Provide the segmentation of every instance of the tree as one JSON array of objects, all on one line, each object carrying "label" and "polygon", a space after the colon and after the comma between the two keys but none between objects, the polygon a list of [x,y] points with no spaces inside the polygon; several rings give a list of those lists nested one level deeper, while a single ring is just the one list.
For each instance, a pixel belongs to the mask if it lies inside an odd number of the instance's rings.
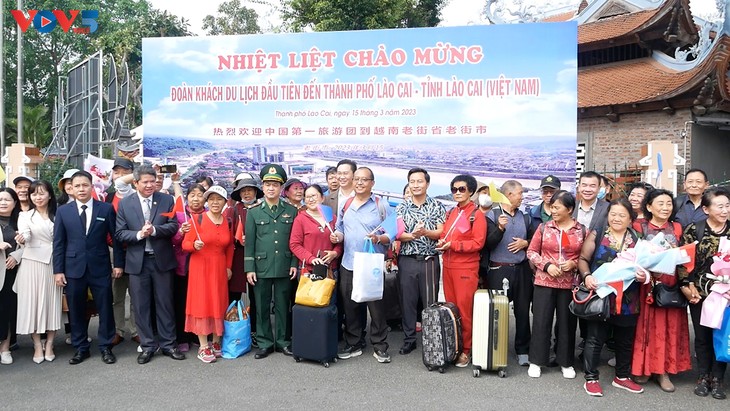
[{"label": "tree", "polygon": [[256,11],[250,8],[243,6],[239,0],[230,0],[220,4],[218,8],[218,16],[207,15],[203,20],[203,29],[210,35],[223,35],[254,34],[262,32],[257,22],[258,16]]},{"label": "tree", "polygon": [[[23,109],[23,134],[25,143],[31,143],[39,147],[46,147],[51,141],[53,134],[50,128],[50,122],[48,118],[48,108],[42,105],[38,105],[31,107],[26,105]],[[9,132],[5,135],[9,142],[17,142],[17,133],[18,127],[17,118],[6,118],[6,128]]]},{"label": "tree", "polygon": [[332,31],[378,29],[414,27],[432,27],[441,22],[440,13],[448,0],[282,0],[282,18],[292,30],[299,31],[310,29],[317,31]]}]

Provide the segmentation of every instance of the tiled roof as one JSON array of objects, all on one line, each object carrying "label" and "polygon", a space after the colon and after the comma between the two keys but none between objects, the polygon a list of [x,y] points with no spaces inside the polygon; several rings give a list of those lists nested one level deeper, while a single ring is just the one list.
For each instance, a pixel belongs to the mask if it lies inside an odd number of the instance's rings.
[{"label": "tiled roof", "polygon": [[697,67],[687,71],[680,72],[669,69],[651,58],[645,58],[637,60],[585,68],[578,71],[578,108],[584,108],[636,103],[647,101],[653,101],[672,96],[672,92],[680,88],[693,78],[702,68]]},{"label": "tiled roof", "polygon": [[577,11],[573,10],[572,11],[564,12],[549,16],[541,20],[541,22],[564,22],[568,21],[574,17],[575,17],[576,12]]},{"label": "tiled roof", "polygon": [[614,16],[583,24],[578,26],[578,44],[585,44],[605,40],[622,36],[633,32],[647,22],[658,13],[663,8],[659,8]]}]

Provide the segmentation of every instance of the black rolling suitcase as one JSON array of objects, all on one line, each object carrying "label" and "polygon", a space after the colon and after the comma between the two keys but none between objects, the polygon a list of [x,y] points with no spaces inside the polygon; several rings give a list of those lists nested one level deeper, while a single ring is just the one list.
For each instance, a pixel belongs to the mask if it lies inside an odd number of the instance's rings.
[{"label": "black rolling suitcase", "polygon": [[330,305],[326,307],[309,307],[296,304],[292,310],[292,349],[294,359],[299,363],[302,359],[321,362],[325,367],[329,367],[329,362],[337,362],[338,334],[337,336],[338,317],[336,305]]},{"label": "black rolling suitcase", "polygon": [[[455,362],[462,348],[461,323],[460,313],[455,304],[449,302],[443,303],[437,303],[435,288],[430,294],[433,298],[430,303],[422,312],[422,361],[429,371],[437,368],[442,374],[447,367]],[[434,283],[433,272],[429,275],[428,264],[426,269],[427,279],[427,286]]]}]

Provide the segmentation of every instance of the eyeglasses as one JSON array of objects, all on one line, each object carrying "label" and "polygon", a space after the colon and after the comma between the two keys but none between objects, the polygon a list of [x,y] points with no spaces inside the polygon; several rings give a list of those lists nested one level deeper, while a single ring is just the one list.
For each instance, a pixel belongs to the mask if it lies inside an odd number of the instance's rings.
[{"label": "eyeglasses", "polygon": [[356,183],[363,183],[374,180],[371,178],[355,178],[352,180]]},{"label": "eyeglasses", "polygon": [[465,186],[461,186],[459,187],[451,187],[451,193],[453,194],[457,193],[457,190],[460,193],[464,193],[467,191],[467,187]]},{"label": "eyeglasses", "polygon": [[314,200],[318,199],[319,196],[316,193],[315,195],[311,195],[305,196],[305,200],[310,201],[310,200]]}]

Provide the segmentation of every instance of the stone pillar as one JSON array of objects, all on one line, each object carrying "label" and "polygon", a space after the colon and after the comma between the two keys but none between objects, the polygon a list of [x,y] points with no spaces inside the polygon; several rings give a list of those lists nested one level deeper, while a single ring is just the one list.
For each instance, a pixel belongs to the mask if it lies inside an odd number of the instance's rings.
[{"label": "stone pillar", "polygon": [[6,152],[0,161],[4,164],[5,171],[7,176],[6,183],[6,187],[14,188],[13,180],[19,176],[28,176],[34,179],[38,179],[38,166],[43,160],[39,149],[31,144],[15,143],[6,148]]},{"label": "stone pillar", "polygon": [[677,167],[685,165],[686,160],[678,155],[678,145],[666,140],[654,140],[647,143],[647,156],[639,160],[639,164],[646,168],[644,182],[651,184],[655,187],[669,190],[676,194],[677,192]]}]

